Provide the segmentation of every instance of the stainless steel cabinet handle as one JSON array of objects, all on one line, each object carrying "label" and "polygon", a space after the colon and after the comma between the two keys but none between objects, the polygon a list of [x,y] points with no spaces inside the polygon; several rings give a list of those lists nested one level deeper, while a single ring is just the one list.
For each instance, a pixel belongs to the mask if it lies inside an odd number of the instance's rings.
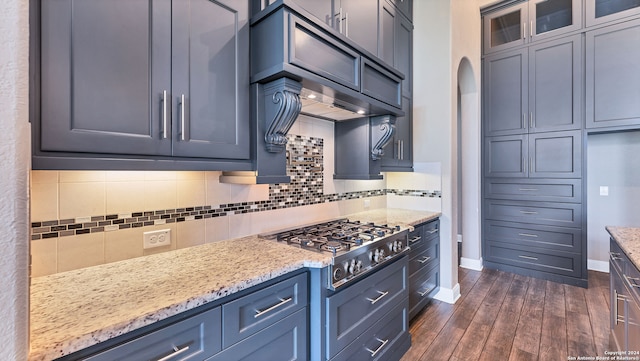
[{"label": "stainless steel cabinet handle", "polygon": [[427,231],[429,234],[433,234],[437,232],[438,232],[438,228],[435,228],[435,229]]},{"label": "stainless steel cabinet handle", "polygon": [[530,112],[530,128],[534,129],[532,128],[534,128],[534,123],[533,112]]},{"label": "stainless steel cabinet handle", "polygon": [[163,92],[161,102],[162,100],[162,127],[163,127],[162,132],[163,134],[162,136],[165,140],[167,137],[167,104],[166,100],[167,96],[167,92],[165,89]]},{"label": "stainless steel cabinet handle", "polygon": [[519,188],[519,191],[538,191],[538,189],[532,188]]},{"label": "stainless steel cabinet handle", "polygon": [[530,211],[520,210],[520,213],[530,215],[534,215],[539,213],[535,211]]},{"label": "stainless steel cabinet handle", "polygon": [[292,297],[291,297],[284,299],[280,299],[281,302],[278,303],[263,310],[255,310],[256,314],[255,313],[254,318],[257,318],[286,304],[292,301]]},{"label": "stainless steel cabinet handle", "polygon": [[631,287],[640,288],[640,278],[629,277],[629,276],[624,275],[624,277],[627,281]]},{"label": "stainless steel cabinet handle", "polygon": [[614,312],[615,326],[619,323],[625,323],[624,318],[619,316],[619,307],[618,303],[619,301],[626,302],[626,298],[625,296],[618,293],[617,294],[617,290],[614,289],[614,299],[615,301],[613,306],[614,308]]},{"label": "stainless steel cabinet handle", "polygon": [[402,139],[401,144],[401,160],[404,160],[404,142]]},{"label": "stainless steel cabinet handle", "polygon": [[396,159],[401,159],[401,143],[399,139],[397,142],[397,150]]},{"label": "stainless steel cabinet handle", "polygon": [[380,296],[375,299],[367,298],[366,297],[367,302],[368,300],[372,305],[376,303],[383,298],[388,294],[388,290],[387,292],[377,291],[380,295]]},{"label": "stainless steel cabinet handle", "polygon": [[431,257],[427,256],[425,256],[421,259],[416,261],[418,262],[422,264],[423,264],[431,259]]},{"label": "stainless steel cabinet handle", "polygon": [[409,243],[412,244],[421,240],[421,236],[417,236],[409,240]]},{"label": "stainless steel cabinet handle", "polygon": [[526,114],[524,113],[522,113],[522,129],[526,129]]},{"label": "stainless steel cabinet handle", "polygon": [[428,288],[424,291],[422,292],[418,292],[418,293],[420,297],[423,297],[429,293],[433,290],[433,286],[432,288]]},{"label": "stainless steel cabinet handle", "polygon": [[173,346],[173,348],[174,352],[164,357],[157,360],[158,361],[165,361],[170,359],[189,350],[189,346],[186,346],[181,349],[179,349],[175,346]]},{"label": "stainless steel cabinet handle", "polygon": [[621,259],[621,254],[619,253],[610,252],[610,258],[613,260],[621,260],[622,258]]},{"label": "stainless steel cabinet handle", "polygon": [[382,340],[378,338],[375,339],[379,342],[381,342],[380,346],[375,350],[372,350],[368,348],[366,348],[367,351],[371,353],[371,357],[375,357],[383,348],[389,342],[388,338],[387,340]]},{"label": "stainless steel cabinet handle", "polygon": [[184,141],[185,139],[185,107],[186,107],[184,94],[182,94],[180,98],[180,140]]},{"label": "stainless steel cabinet handle", "polygon": [[530,30],[529,28],[530,38],[532,39],[534,34],[533,21],[530,21]]},{"label": "stainless steel cabinet handle", "polygon": [[538,235],[534,234],[523,233],[519,233],[519,236],[526,237],[538,238]]},{"label": "stainless steel cabinet handle", "polygon": [[344,35],[348,37],[349,30],[348,13],[347,11],[345,14],[344,20],[345,24],[345,31]]},{"label": "stainless steel cabinet handle", "polygon": [[522,24],[523,38],[522,38],[523,40],[526,39],[527,35],[526,37],[526,24],[524,21]]},{"label": "stainless steel cabinet handle", "polygon": [[517,256],[520,258],[531,260],[533,260],[537,261],[538,259],[539,258],[529,256],[521,255]]}]

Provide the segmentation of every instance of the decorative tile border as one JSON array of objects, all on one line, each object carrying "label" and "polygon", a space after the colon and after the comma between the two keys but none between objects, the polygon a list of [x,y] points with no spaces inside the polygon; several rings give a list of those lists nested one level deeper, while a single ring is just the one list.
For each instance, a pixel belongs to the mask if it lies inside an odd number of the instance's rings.
[{"label": "decorative tile border", "polygon": [[91,233],[104,232],[180,222],[247,213],[258,212],[338,201],[381,196],[392,194],[400,196],[441,198],[441,191],[409,190],[396,190],[388,189],[328,194],[323,194],[323,173],[321,169],[323,144],[323,139],[294,135],[289,137],[288,149],[290,161],[286,169],[291,178],[291,183],[269,185],[269,200],[224,204],[214,209],[211,205],[182,208],[108,215],[36,222],[31,223],[31,239],[35,240]]}]

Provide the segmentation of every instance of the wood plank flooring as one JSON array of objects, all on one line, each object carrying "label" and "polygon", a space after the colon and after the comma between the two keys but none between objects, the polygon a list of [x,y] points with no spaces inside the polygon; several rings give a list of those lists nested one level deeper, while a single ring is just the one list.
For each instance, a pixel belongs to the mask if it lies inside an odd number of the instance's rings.
[{"label": "wood plank flooring", "polygon": [[473,271],[459,268],[461,298],[453,305],[435,300],[411,322],[412,347],[400,361],[435,361],[439,360],[460,361],[532,360],[547,361],[564,361],[573,356],[602,356],[609,347],[609,274],[589,271],[589,288],[585,289],[494,270]]}]

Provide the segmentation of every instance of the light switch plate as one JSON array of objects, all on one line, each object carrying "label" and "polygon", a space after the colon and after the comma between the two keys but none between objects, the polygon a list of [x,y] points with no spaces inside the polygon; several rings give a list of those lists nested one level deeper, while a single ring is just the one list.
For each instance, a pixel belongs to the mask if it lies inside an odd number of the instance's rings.
[{"label": "light switch plate", "polygon": [[600,196],[608,196],[609,194],[609,190],[608,186],[600,186],[599,190],[600,192]]}]

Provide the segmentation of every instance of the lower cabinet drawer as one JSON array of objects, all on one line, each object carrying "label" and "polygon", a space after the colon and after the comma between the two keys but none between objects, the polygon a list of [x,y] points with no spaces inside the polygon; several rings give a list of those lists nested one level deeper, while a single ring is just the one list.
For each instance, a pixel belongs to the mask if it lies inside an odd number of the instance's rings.
[{"label": "lower cabinet drawer", "polygon": [[373,360],[389,360],[391,355],[403,354],[405,352],[398,352],[397,347],[405,345],[408,350],[409,344],[405,340],[410,338],[407,327],[408,321],[408,317],[406,299],[405,299],[375,324],[363,333],[349,345],[339,353],[331,361]]},{"label": "lower cabinet drawer", "polygon": [[490,199],[486,204],[485,214],[487,219],[539,224],[566,227],[571,227],[580,228],[582,224],[582,204],[542,202],[512,201]]},{"label": "lower cabinet drawer", "polygon": [[410,319],[414,317],[419,312],[428,304],[438,290],[439,286],[440,273],[439,264],[434,267],[424,267],[414,274],[409,279],[409,311]]},{"label": "lower cabinet drawer", "polygon": [[581,255],[579,254],[558,251],[554,250],[547,250],[525,246],[488,241],[486,244],[485,255],[487,261],[497,262],[514,266],[568,276],[577,277],[582,277],[581,262]]},{"label": "lower cabinet drawer", "polygon": [[327,340],[329,357],[332,357],[352,342],[379,319],[380,315],[385,314],[396,305],[407,297],[407,256],[402,258],[374,273],[370,276],[327,298],[327,329],[328,335]]},{"label": "lower cabinet drawer", "polygon": [[524,179],[496,178],[490,178],[485,183],[485,196],[488,198],[518,200],[526,200],[546,202],[556,202],[581,203],[582,195],[582,181],[579,179]]},{"label": "lower cabinet drawer", "polygon": [[416,272],[425,267],[429,268],[434,264],[439,261],[439,239],[430,239],[432,240],[427,240],[420,243],[416,246],[412,245],[411,247],[409,263],[409,273],[410,277]]},{"label": "lower cabinet drawer", "polygon": [[221,361],[280,360],[303,361],[309,359],[307,344],[308,335],[307,308],[302,309],[226,349],[206,361]]},{"label": "lower cabinet drawer", "polygon": [[93,361],[133,360],[158,360],[162,359],[173,360],[203,360],[221,350],[221,316],[220,307],[218,307],[161,329],[85,359]]},{"label": "lower cabinet drawer", "polygon": [[223,305],[222,312],[224,332],[223,341],[223,347],[228,347],[249,336],[271,325],[285,317],[308,305],[307,274],[301,274],[273,285]]},{"label": "lower cabinet drawer", "polygon": [[561,251],[577,253],[582,252],[582,230],[575,228],[569,228],[509,222],[497,221],[486,221],[484,229],[484,241],[491,241],[514,244],[518,244],[533,247],[541,247],[547,249],[553,249]]}]

